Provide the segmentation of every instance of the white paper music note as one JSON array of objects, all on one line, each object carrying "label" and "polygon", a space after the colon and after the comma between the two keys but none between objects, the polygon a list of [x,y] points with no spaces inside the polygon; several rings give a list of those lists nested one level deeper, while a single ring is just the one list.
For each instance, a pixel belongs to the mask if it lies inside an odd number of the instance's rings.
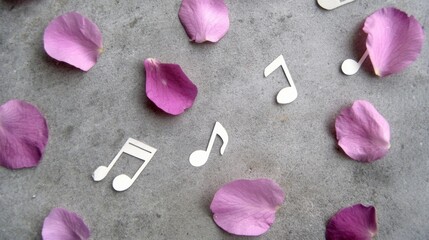
[{"label": "white paper music note", "polygon": [[216,136],[217,135],[222,139],[223,143],[220,150],[220,154],[223,155],[224,152],[229,140],[228,135],[224,127],[218,122],[216,122],[211,135],[208,146],[206,150],[197,150],[192,153],[189,158],[190,164],[196,167],[199,167],[205,164],[207,161],[213,146]]},{"label": "white paper music note", "polygon": [[342,1],[338,0],[317,0],[318,4],[323,8],[327,10],[331,10],[341,6],[352,2],[356,0],[346,0]]},{"label": "white paper music note", "polygon": [[128,189],[135,181],[147,165],[156,152],[157,149],[131,138],[129,138],[118,153],[111,162],[108,167],[104,166],[100,166],[94,171],[92,176],[95,181],[99,181],[103,180],[118,160],[122,153],[125,153],[142,160],[144,160],[144,162],[132,178],[124,174],[119,175],[114,178],[113,183],[113,188],[117,191],[124,191]]},{"label": "white paper music note", "polygon": [[298,93],[290,73],[284,60],[283,55],[278,56],[273,62],[266,67],[264,71],[264,76],[266,77],[268,76],[277,69],[277,68],[282,67],[284,73],[289,83],[290,87],[286,87],[280,90],[277,95],[277,102],[280,104],[287,104],[293,102],[297,97]]},{"label": "white paper music note", "polygon": [[364,54],[359,61],[360,62],[356,62],[356,61],[352,59],[348,59],[344,60],[341,66],[341,68],[344,74],[349,75],[353,75],[358,72],[358,71],[365,60],[368,56],[369,54],[367,49]]}]

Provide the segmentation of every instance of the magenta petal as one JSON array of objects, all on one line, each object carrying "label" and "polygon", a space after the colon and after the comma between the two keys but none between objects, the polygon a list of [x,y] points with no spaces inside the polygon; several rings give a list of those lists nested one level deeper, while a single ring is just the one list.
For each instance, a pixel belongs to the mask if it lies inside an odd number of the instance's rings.
[{"label": "magenta petal", "polygon": [[214,215],[213,217],[216,224],[224,230],[232,234],[248,236],[257,236],[266,233],[274,221],[276,211],[284,201],[285,195],[281,188],[273,181],[269,179],[257,179],[255,180],[236,180],[225,185],[217,191],[212,201],[210,208]]},{"label": "magenta petal", "polygon": [[36,107],[26,102],[19,100],[11,100],[0,106],[0,165],[10,169],[16,169],[37,166],[43,155],[48,139],[48,127],[45,119]]},{"label": "magenta petal", "polygon": [[326,240],[370,240],[376,235],[377,231],[376,209],[372,206],[367,207],[361,204],[357,204],[350,207],[344,208],[337,212],[329,221],[326,228]]},{"label": "magenta petal", "polygon": [[344,108],[337,117],[335,122],[335,126],[338,143],[347,155],[353,159],[358,161],[371,162],[379,159],[386,155],[390,146],[390,128],[388,122],[377,111],[371,103],[363,100],[356,100],[351,107]]},{"label": "magenta petal", "polygon": [[76,213],[70,212],[65,209],[59,208],[54,208],[45,219],[43,225],[42,234],[43,240],[87,240],[90,236],[90,231],[86,225],[80,217]]},{"label": "magenta petal", "polygon": [[192,106],[198,92],[197,88],[185,74],[179,65],[175,64],[168,64],[162,63],[154,59],[149,58],[144,61],[144,64],[146,72],[146,93],[149,99],[157,106],[164,111],[173,115],[178,115],[184,112],[184,110]]},{"label": "magenta petal", "polygon": [[98,28],[93,22],[76,12],[71,12],[60,16],[51,21],[45,30],[44,35],[44,48],[48,55],[59,61],[65,62],[78,68],[84,71],[87,71],[95,65],[98,57],[102,50],[102,38],[100,30]]},{"label": "magenta petal", "polygon": [[381,77],[399,72],[404,69],[417,59],[422,49],[424,38],[424,33],[422,27],[416,19],[412,16],[407,16],[407,14],[395,8],[384,8],[375,12],[366,19],[363,30],[368,34],[366,44],[368,52],[376,74]]},{"label": "magenta petal", "polygon": [[200,43],[207,41],[213,42],[217,42],[225,35],[229,28],[229,22],[228,9],[223,0],[183,0],[179,12],[179,18],[186,31],[189,38],[193,41]]}]

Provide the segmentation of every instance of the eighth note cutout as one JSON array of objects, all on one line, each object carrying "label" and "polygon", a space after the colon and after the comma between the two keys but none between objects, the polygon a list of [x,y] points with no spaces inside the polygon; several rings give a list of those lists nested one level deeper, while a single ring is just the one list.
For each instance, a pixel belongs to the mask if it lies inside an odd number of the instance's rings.
[{"label": "eighth note cutout", "polygon": [[211,135],[208,146],[206,150],[197,150],[192,153],[189,158],[190,164],[196,167],[199,167],[205,164],[207,161],[213,146],[216,136],[217,135],[222,139],[223,143],[220,150],[220,154],[223,155],[224,152],[229,140],[228,134],[223,126],[218,122],[216,122]]},{"label": "eighth note cutout", "polygon": [[128,189],[135,181],[147,165],[156,152],[157,149],[131,138],[129,138],[117,154],[108,167],[104,166],[100,166],[94,171],[92,176],[95,181],[100,181],[104,179],[120,157],[122,153],[125,153],[142,160],[144,160],[144,162],[132,178],[124,174],[119,175],[115,177],[112,184],[114,189],[117,191],[124,191]]},{"label": "eighth note cutout", "polygon": [[283,55],[278,56],[273,62],[266,67],[264,71],[264,76],[267,77],[278,68],[281,67],[283,71],[286,76],[286,78],[290,85],[289,87],[286,87],[280,90],[277,95],[277,102],[280,104],[287,104],[293,102],[297,97],[298,93],[288,68],[283,57]]},{"label": "eighth note cutout", "polygon": [[344,60],[341,66],[341,68],[344,74],[348,75],[352,75],[356,74],[367,57],[368,57],[369,53],[367,49],[364,54],[359,61],[360,62],[356,62],[356,61],[352,59],[348,59]]}]

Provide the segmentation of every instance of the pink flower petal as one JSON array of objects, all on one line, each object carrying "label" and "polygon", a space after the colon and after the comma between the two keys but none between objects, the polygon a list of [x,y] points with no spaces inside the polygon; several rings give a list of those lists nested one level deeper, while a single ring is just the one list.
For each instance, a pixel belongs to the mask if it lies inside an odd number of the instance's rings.
[{"label": "pink flower petal", "polygon": [[200,43],[207,41],[213,42],[217,42],[225,35],[229,28],[229,22],[228,9],[223,0],[183,0],[179,12],[179,18],[186,31],[189,38],[193,41]]},{"label": "pink flower petal", "polygon": [[377,231],[376,209],[372,206],[367,207],[361,204],[357,204],[350,207],[344,208],[337,212],[329,221],[326,228],[326,240],[370,240],[376,235]]},{"label": "pink flower petal", "polygon": [[36,107],[26,102],[19,100],[11,100],[0,106],[0,165],[10,169],[16,169],[37,166],[43,155],[48,139],[48,127],[45,119]]},{"label": "pink flower petal", "polygon": [[149,99],[157,106],[164,111],[173,115],[178,115],[184,112],[185,109],[190,108],[193,104],[198,92],[197,88],[189,79],[182,70],[180,66],[176,64],[167,64],[159,62],[158,60],[149,58],[144,61],[144,64],[146,72],[146,93]]},{"label": "pink flower petal", "polygon": [[281,188],[273,181],[269,179],[258,179],[254,180],[236,180],[225,185],[217,191],[210,206],[211,210],[214,214],[213,218],[217,225],[224,230],[232,234],[248,236],[257,236],[267,232],[275,219],[275,214],[277,210],[283,202],[285,195]]},{"label": "pink flower petal", "polygon": [[102,38],[100,30],[98,28],[93,22],[76,12],[71,12],[60,16],[51,21],[45,30],[44,35],[44,48],[48,55],[59,61],[65,62],[78,68],[84,71],[87,71],[94,66],[100,53],[102,52]]},{"label": "pink flower petal", "polygon": [[384,8],[375,12],[366,19],[363,30],[368,34],[366,44],[373,67],[376,74],[381,77],[399,72],[404,69],[417,59],[422,49],[424,38],[424,33],[422,27],[416,19],[412,16],[407,16],[407,14],[395,8]]},{"label": "pink flower petal", "polygon": [[358,161],[371,162],[379,159],[386,155],[390,146],[390,128],[388,123],[377,111],[371,103],[363,100],[358,100],[353,103],[352,107],[344,108],[337,117],[335,122],[335,126],[338,143],[347,155],[353,159]]},{"label": "pink flower petal", "polygon": [[45,218],[43,226],[42,233],[43,240],[84,240],[90,238],[90,231],[86,225],[80,217],[76,213],[70,212],[65,209],[59,208],[54,208],[46,218]]}]

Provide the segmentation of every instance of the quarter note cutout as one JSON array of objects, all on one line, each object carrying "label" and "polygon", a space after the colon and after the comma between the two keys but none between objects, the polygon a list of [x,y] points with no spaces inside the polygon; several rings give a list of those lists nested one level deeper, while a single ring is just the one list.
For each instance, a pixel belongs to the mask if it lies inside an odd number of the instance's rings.
[{"label": "quarter note cutout", "polygon": [[113,188],[117,191],[124,191],[128,189],[135,181],[154,155],[156,153],[157,149],[131,138],[129,138],[111,162],[108,167],[104,166],[100,166],[94,171],[92,176],[95,181],[100,181],[104,179],[120,157],[122,153],[125,153],[142,160],[144,160],[144,162],[132,178],[124,174],[121,174],[115,177],[113,181]]},{"label": "quarter note cutout", "polygon": [[367,49],[364,54],[359,61],[359,62],[354,61],[356,60],[351,59],[347,59],[344,61],[343,62],[341,66],[342,72],[347,75],[354,75],[360,68],[362,64],[365,60],[369,54]]},{"label": "quarter note cutout", "polygon": [[323,8],[327,10],[331,10],[341,6],[352,2],[356,0],[343,0],[345,1],[337,0],[317,0],[318,4]]},{"label": "quarter note cutout", "polygon": [[205,164],[207,161],[213,146],[216,135],[217,135],[222,139],[223,143],[220,150],[220,153],[222,156],[228,143],[229,138],[227,133],[224,127],[218,122],[216,122],[211,135],[208,146],[206,150],[197,150],[192,153],[189,158],[190,164],[196,167],[199,167]]},{"label": "quarter note cutout", "polygon": [[290,73],[284,60],[283,55],[278,56],[273,62],[266,67],[264,71],[264,76],[267,77],[278,68],[282,67],[284,73],[289,83],[290,87],[286,87],[280,90],[277,95],[277,102],[280,104],[287,104],[293,102],[297,97],[298,93]]}]

